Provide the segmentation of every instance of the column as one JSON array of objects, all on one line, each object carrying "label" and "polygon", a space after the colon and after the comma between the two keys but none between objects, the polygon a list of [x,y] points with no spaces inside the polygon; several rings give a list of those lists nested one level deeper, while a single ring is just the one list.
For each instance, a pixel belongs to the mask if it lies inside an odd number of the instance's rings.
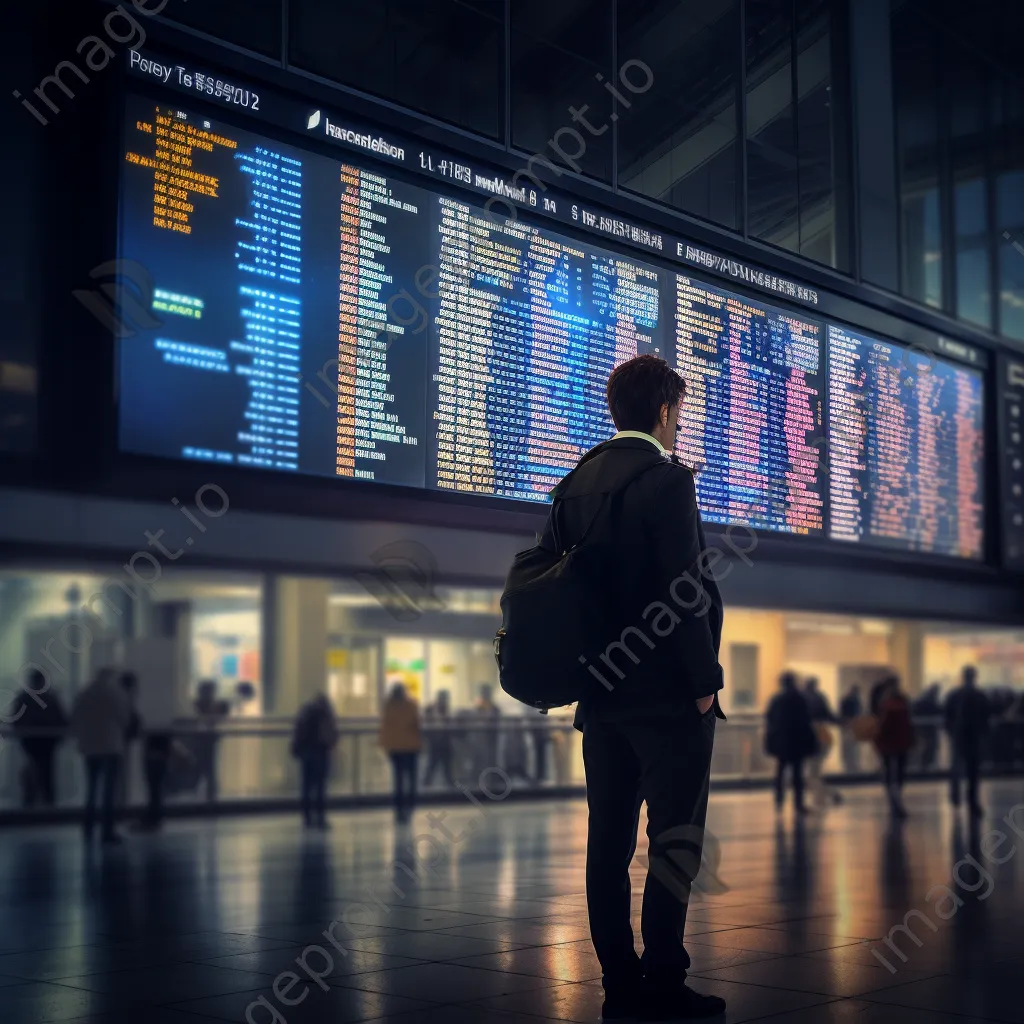
[{"label": "column", "polygon": [[913,697],[921,693],[924,685],[924,639],[922,626],[917,623],[895,623],[891,637],[890,644],[891,661],[900,678],[902,688],[909,696]]},{"label": "column", "polygon": [[293,715],[303,703],[318,693],[326,690],[326,656],[328,632],[327,612],[331,585],[330,580],[279,576],[274,578],[273,585],[264,587],[264,652],[267,657],[265,663],[265,712],[280,715]]}]

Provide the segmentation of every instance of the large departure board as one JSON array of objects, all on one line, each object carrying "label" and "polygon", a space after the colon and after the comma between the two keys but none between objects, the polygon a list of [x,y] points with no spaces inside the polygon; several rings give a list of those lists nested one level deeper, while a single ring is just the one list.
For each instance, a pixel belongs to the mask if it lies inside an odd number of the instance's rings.
[{"label": "large departure board", "polygon": [[820,433],[822,426],[820,325],[686,277],[676,277],[675,355],[678,369],[687,382],[688,398],[681,410],[683,427],[677,447],[682,461],[698,470],[697,489],[703,517],[716,523],[742,522],[757,528],[798,533],[820,533],[824,523],[820,475]]},{"label": "large departure board", "polygon": [[[127,98],[120,196],[120,259],[142,266],[152,282],[151,323],[133,327],[119,354],[120,445],[125,452],[540,503],[586,451],[614,433],[603,390],[612,368],[639,353],[658,353],[678,369],[688,384],[677,453],[696,470],[700,505],[707,520],[794,534],[825,535],[825,433],[832,442],[832,537],[869,539],[974,557],[980,549],[980,483],[971,491],[969,455],[981,446],[981,380],[944,362],[926,387],[888,396],[894,406],[948,410],[964,428],[955,444],[953,477],[905,484],[916,491],[909,511],[875,495],[875,474],[896,486],[887,469],[857,469],[856,439],[827,431],[823,420],[824,324],[528,219],[495,217],[474,194],[424,187],[366,157],[334,158],[215,121],[190,110],[131,95]],[[874,357],[856,337],[832,332],[832,415],[872,423],[865,449],[875,460],[876,440],[888,430],[872,407],[879,384],[856,376]],[[915,412],[919,454],[906,470],[912,478],[949,465],[945,428]],[[915,518],[933,494],[947,501],[951,486],[960,490],[932,533]],[[848,359],[851,381],[836,391],[841,359]]]},{"label": "large departure board", "polygon": [[980,373],[919,351],[829,325],[829,390],[830,536],[837,540],[866,542],[916,551],[978,559],[983,556],[983,470],[984,452],[983,381]]}]

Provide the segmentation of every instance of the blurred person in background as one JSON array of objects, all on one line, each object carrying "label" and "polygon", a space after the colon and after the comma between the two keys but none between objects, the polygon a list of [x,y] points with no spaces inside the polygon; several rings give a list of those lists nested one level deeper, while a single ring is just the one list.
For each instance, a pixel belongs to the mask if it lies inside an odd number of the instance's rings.
[{"label": "blurred person in background", "polygon": [[1012,768],[1019,768],[1024,767],[1024,691],[1016,694],[1014,701],[1007,715],[1008,721],[1010,722],[1013,734]]},{"label": "blurred person in background", "polygon": [[884,781],[893,816],[900,819],[907,818],[907,813],[902,798],[907,758],[915,740],[915,733],[911,718],[909,702],[901,690],[899,679],[891,675],[885,682],[878,704],[878,732],[874,743],[883,761]]},{"label": "blurred person in background", "polygon": [[502,730],[504,739],[503,762],[504,770],[510,780],[518,777],[522,779],[529,785],[533,785],[535,781],[529,772],[527,762],[527,750],[525,722],[521,717],[506,719]]},{"label": "blurred person in background", "polygon": [[863,709],[859,688],[854,683],[839,703],[839,715],[842,727],[841,736],[841,752],[844,771],[849,774],[859,771],[860,761],[858,740],[852,728],[852,723],[862,715]]},{"label": "blurred person in background", "polygon": [[329,827],[326,818],[326,788],[329,772],[331,752],[338,741],[338,731],[333,707],[326,694],[320,693],[305,704],[299,711],[294,728],[291,750],[292,755],[301,762],[301,795],[304,827],[324,830]]},{"label": "blurred person in background", "polygon": [[498,744],[501,712],[492,698],[492,687],[488,684],[480,684],[478,691],[478,697],[474,705],[473,712],[475,720],[474,755],[473,776],[477,777],[489,768],[498,766]]},{"label": "blurred person in background", "polygon": [[[10,713],[6,716],[18,737],[26,761],[22,776],[22,792],[23,806],[27,808],[37,805],[51,807],[55,806],[54,760],[57,747],[63,738],[61,734],[67,726],[67,718],[56,692],[49,689],[45,674],[38,668],[27,673],[28,693],[22,694],[12,702]],[[28,735],[46,730],[52,735]],[[46,692],[45,698],[37,695]]]},{"label": "blurred person in background", "polygon": [[218,685],[216,680],[208,679],[199,682],[193,707],[197,722],[197,730],[193,738],[193,753],[198,770],[199,782],[205,783],[205,795],[208,803],[216,802],[218,792],[217,750],[219,742],[218,728],[230,713],[230,704],[218,697]]},{"label": "blurred person in background", "polygon": [[826,784],[823,778],[824,763],[830,753],[834,740],[829,725],[840,723],[827,698],[819,689],[819,680],[815,677],[811,677],[806,680],[803,695],[807,702],[816,741],[816,749],[808,760],[808,780],[816,809],[823,809],[829,802],[837,804],[842,802],[842,796],[836,789]]},{"label": "blurred person in background", "polygon": [[1009,769],[1014,763],[1015,731],[1012,719],[1012,713],[1015,702],[1015,695],[1009,687],[1001,686],[985,694],[989,699],[991,714],[988,739],[986,745],[989,763],[994,770],[1001,771]]},{"label": "blurred person in background", "polygon": [[126,729],[122,769],[119,773],[118,790],[118,804],[123,807],[128,804],[133,744],[142,737],[143,721],[137,706],[138,690],[138,679],[135,673],[126,670],[120,673],[120,685],[129,698],[131,711],[128,725]]},{"label": "blurred person in background", "polygon": [[920,739],[919,764],[923,771],[930,771],[935,765],[937,761],[939,734],[939,726],[936,720],[942,717],[943,711],[940,686],[936,683],[928,687],[912,704],[912,711],[915,718],[922,719],[917,725]]},{"label": "blurred person in background", "polygon": [[450,787],[454,787],[453,762],[453,733],[449,691],[442,690],[437,693],[435,700],[424,711],[424,721],[427,728],[425,732],[427,747],[427,763],[423,781],[425,785],[430,785],[439,769],[443,780]]},{"label": "blurred person in background", "polygon": [[122,685],[118,673],[108,668],[100,671],[95,679],[79,692],[72,708],[70,728],[85,762],[87,786],[83,828],[86,840],[91,839],[96,819],[97,801],[101,802],[101,834],[103,843],[112,844],[122,841],[114,828],[115,809],[118,781],[133,713],[131,698]]},{"label": "blurred person in background", "polygon": [[548,723],[548,716],[542,712],[538,712],[539,717],[531,717],[530,722],[530,732],[534,753],[534,775],[536,784],[541,784],[546,781],[548,772],[547,759],[548,745],[550,734]]},{"label": "blurred person in background", "polygon": [[986,694],[977,688],[977,669],[973,666],[965,666],[962,671],[962,683],[947,696],[944,708],[944,722],[952,747],[952,763],[950,775],[950,798],[954,807],[959,807],[961,800],[961,780],[966,777],[969,810],[975,817],[984,813],[979,799],[979,781],[981,757],[985,734],[988,730],[992,712],[991,704]]},{"label": "blurred person in background", "polygon": [[415,808],[417,783],[417,760],[422,746],[419,705],[407,695],[404,685],[396,683],[385,703],[382,714],[379,737],[380,745],[388,754],[392,763],[396,822],[403,824],[409,821]]},{"label": "blurred person in background", "polygon": [[788,766],[791,772],[795,811],[803,815],[807,809],[804,803],[803,772],[803,761],[814,755],[817,749],[817,740],[814,732],[808,703],[798,687],[796,674],[784,671],[780,678],[780,691],[770,701],[766,712],[765,731],[765,752],[777,760],[775,783],[775,805],[778,812],[784,805],[785,785],[785,773]]},{"label": "blurred person in background", "polygon": [[892,677],[886,674],[871,687],[869,698],[869,713],[877,718],[880,712],[880,706],[889,689]]}]

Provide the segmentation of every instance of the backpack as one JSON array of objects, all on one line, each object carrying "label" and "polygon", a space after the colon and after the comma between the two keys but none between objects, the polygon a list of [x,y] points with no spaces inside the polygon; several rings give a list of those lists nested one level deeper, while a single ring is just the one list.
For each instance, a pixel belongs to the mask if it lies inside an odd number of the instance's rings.
[{"label": "backpack", "polygon": [[641,474],[663,462],[653,460],[634,472],[615,488],[605,493],[577,543],[568,548],[561,542],[558,519],[563,504],[556,487],[550,521],[553,547],[545,547],[542,541],[515,556],[500,601],[503,621],[492,642],[502,688],[510,697],[541,711],[573,704],[596,682],[587,669],[587,655],[605,648],[611,638],[617,609],[605,599],[609,551],[589,539],[598,520],[611,516],[615,501]]}]

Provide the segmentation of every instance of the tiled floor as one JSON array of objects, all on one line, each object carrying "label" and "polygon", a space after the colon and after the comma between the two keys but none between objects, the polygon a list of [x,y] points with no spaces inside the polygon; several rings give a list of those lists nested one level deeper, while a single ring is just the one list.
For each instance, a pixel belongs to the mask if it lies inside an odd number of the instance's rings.
[{"label": "tiled floor", "polygon": [[[0,1023],[77,1022],[81,1024],[198,1024],[223,1021],[275,1024],[384,1020],[400,1024],[457,1024],[547,1020],[595,1021],[600,1011],[599,968],[591,947],[582,892],[586,817],[584,804],[471,804],[421,811],[410,829],[396,830],[387,814],[378,811],[337,815],[330,834],[304,834],[291,819],[261,818],[173,824],[162,836],[132,836],[121,849],[87,852],[73,828],[10,831],[1,838]],[[728,891],[692,902],[688,932],[695,987],[727,998],[729,1022],[770,1019],[783,1024],[1024,1022],[1024,851],[1024,784],[1005,782],[988,787],[989,815],[973,833],[944,806],[941,787],[926,784],[909,790],[910,821],[890,825],[877,790],[851,789],[846,803],[796,829],[787,814],[778,822],[765,794],[713,795],[709,824],[722,850],[718,874]],[[1017,804],[1016,829],[1002,819]]]}]

